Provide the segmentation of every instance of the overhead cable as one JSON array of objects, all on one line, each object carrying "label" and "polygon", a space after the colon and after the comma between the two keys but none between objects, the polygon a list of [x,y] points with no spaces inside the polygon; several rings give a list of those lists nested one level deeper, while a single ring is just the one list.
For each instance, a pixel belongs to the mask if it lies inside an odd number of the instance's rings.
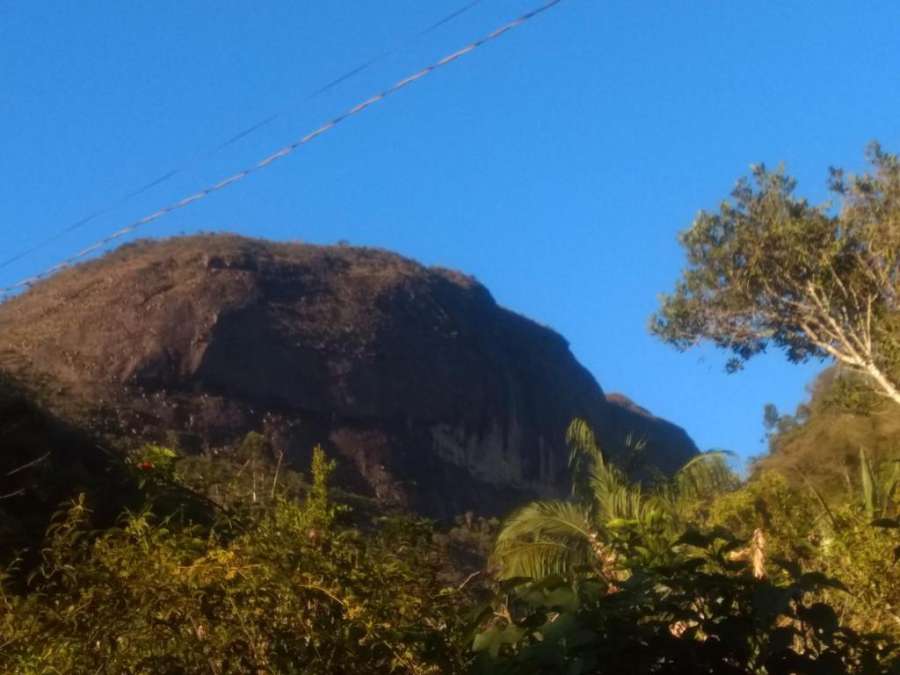
[{"label": "overhead cable", "polygon": [[246,178],[287,156],[314,139],[332,129],[345,120],[362,112],[371,106],[456,60],[552,8],[563,0],[552,0],[514,19],[481,38],[402,79],[391,86],[357,104],[340,115],[331,119],[310,133],[270,154],[249,167],[139,219],[105,237],[42,273],[23,280],[6,288],[0,288],[0,294],[7,295],[27,287],[77,262],[105,246],[170,213],[185,207]]},{"label": "overhead cable", "polygon": [[[154,179],[126,193],[119,198],[75,221],[30,247],[0,262],[0,270],[38,251],[98,218],[109,213],[139,196],[181,174],[197,162],[214,156],[241,140],[266,127],[287,114],[288,110],[283,110],[258,121],[233,135],[219,144],[207,150],[196,153],[176,167],[171,169]],[[392,48],[383,51],[351,69],[308,94],[300,103],[307,103],[326,93],[407,47],[410,43],[431,33],[477,6],[483,0],[473,0],[400,42]]]}]

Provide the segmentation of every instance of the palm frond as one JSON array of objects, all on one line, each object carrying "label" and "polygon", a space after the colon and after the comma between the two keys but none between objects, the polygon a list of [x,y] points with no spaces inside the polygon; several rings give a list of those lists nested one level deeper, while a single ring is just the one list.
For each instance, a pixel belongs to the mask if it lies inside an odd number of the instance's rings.
[{"label": "palm frond", "polygon": [[500,565],[499,579],[507,579],[525,577],[532,579],[541,579],[553,576],[567,577],[575,570],[591,563],[591,549],[587,546],[573,546],[551,541],[532,541],[513,544],[495,552],[494,560]]},{"label": "palm frond", "polygon": [[878,491],[878,484],[873,473],[872,467],[867,454],[864,448],[860,448],[860,468],[863,502],[867,518],[871,521],[875,519],[880,501]]},{"label": "palm frond", "polygon": [[526,537],[540,538],[545,537],[588,537],[594,530],[589,514],[582,505],[566,501],[535,501],[519,509],[508,518],[498,536],[498,544],[508,540]]},{"label": "palm frond", "polygon": [[635,519],[639,517],[643,500],[640,486],[631,484],[619,469],[606,461],[589,426],[585,421],[575,418],[567,430],[567,440],[570,446],[570,467],[573,473],[573,495],[585,502],[591,501],[595,517],[602,522],[616,518]]},{"label": "palm frond", "polygon": [[589,500],[591,491],[590,484],[590,470],[596,465],[604,463],[603,455],[589,426],[584,420],[575,417],[570,424],[566,432],[566,442],[570,449],[569,460],[569,467],[572,483],[572,495],[581,500]]},{"label": "palm frond", "polygon": [[508,518],[498,536],[494,552],[494,558],[501,568],[501,578],[520,576],[540,578],[549,574],[565,574],[590,560],[591,537],[595,531],[588,511],[583,505],[562,501],[538,501],[527,505],[514,513]]},{"label": "palm frond", "polygon": [[839,528],[839,523],[834,513],[821,493],[807,477],[804,473],[802,477],[804,481],[811,491],[822,509],[823,514],[827,517],[829,524],[833,532]]},{"label": "palm frond", "polygon": [[700,454],[683,466],[675,475],[673,479],[674,487],[680,499],[695,500],[710,498],[736,489],[740,483],[738,476],[728,467],[727,458],[733,454],[723,450],[718,450]]},{"label": "palm frond", "polygon": [[602,455],[593,432],[587,422],[579,418],[574,418],[568,427],[566,433],[566,441],[572,451],[573,456],[577,453],[582,454],[592,459],[600,459],[602,462]]},{"label": "palm frond", "polygon": [[724,452],[706,453],[689,462],[673,480],[649,493],[638,483],[631,483],[621,470],[606,460],[589,425],[584,420],[574,419],[568,428],[566,438],[570,448],[569,464],[573,482],[573,501],[540,501],[527,505],[511,515],[502,528],[495,545],[494,560],[501,565],[501,577],[525,576],[539,578],[552,574],[566,575],[580,565],[598,563],[603,548],[602,537],[608,533],[606,525],[617,521],[633,523],[643,530],[656,548],[666,550],[676,538],[683,521],[683,507],[688,501],[711,496],[736,487],[738,481],[727,465]]},{"label": "palm frond", "polygon": [[618,470],[609,465],[595,466],[590,475],[590,483],[592,490],[596,512],[600,521],[605,522],[614,519],[639,520],[644,510],[645,498],[640,484],[630,484]]}]

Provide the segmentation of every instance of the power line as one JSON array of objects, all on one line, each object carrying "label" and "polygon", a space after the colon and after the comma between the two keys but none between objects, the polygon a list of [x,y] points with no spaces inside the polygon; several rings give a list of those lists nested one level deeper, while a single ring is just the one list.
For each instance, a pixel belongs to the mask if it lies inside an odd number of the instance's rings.
[{"label": "power line", "polygon": [[249,167],[135,221],[85,248],[69,258],[45,271],[5,288],[0,288],[0,294],[8,295],[33,284],[67,267],[109,244],[174,211],[181,209],[252,175],[291,154],[299,148],[335,127],[345,120],[362,112],[371,106],[493,40],[559,4],[563,0],[551,0],[501,26],[485,36],[446,56],[359,103],[301,138],[275,151]]},{"label": "power line", "polygon": [[[126,193],[119,198],[75,221],[30,247],[0,262],[0,270],[36,252],[96,219],[113,211],[135,198],[181,174],[199,161],[211,158],[239,141],[268,126],[285,115],[288,111],[282,110],[263,119],[238,132],[219,144],[205,151],[198,152],[174,168],[169,170],[156,178]],[[382,61],[406,48],[410,43],[427,35],[469,11],[482,2],[482,0],[473,0],[386,50],[358,65],[313,91],[300,101],[307,103],[324,94]]]}]

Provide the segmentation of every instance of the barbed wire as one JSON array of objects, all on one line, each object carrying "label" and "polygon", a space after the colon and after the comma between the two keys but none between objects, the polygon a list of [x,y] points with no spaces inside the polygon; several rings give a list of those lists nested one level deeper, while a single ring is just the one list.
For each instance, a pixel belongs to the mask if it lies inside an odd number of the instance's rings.
[{"label": "barbed wire", "polygon": [[[198,162],[212,157],[285,116],[289,111],[286,109],[268,116],[234,134],[224,141],[209,149],[195,153],[175,167],[157,177],[71,223],[53,234],[30,247],[0,262],[0,270],[10,265],[23,259],[100,217],[108,214],[139,196],[183,173]],[[469,11],[480,4],[483,0],[471,0],[466,4],[376,55],[323,85],[310,93],[299,102],[303,104],[308,103],[404,49],[411,43],[427,35]]]},{"label": "barbed wire", "polygon": [[67,259],[43,272],[1,289],[0,294],[4,299],[10,295],[70,266],[103,247],[168,214],[203,199],[256,173],[294,152],[299,148],[335,127],[345,120],[358,114],[375,104],[467,54],[499,37],[559,4],[563,0],[551,0],[537,8],[519,16],[479,39],[400,80],[391,86],[357,104],[340,115],[331,119],[310,133],[268,155],[251,166],[139,219],[101,239]]}]

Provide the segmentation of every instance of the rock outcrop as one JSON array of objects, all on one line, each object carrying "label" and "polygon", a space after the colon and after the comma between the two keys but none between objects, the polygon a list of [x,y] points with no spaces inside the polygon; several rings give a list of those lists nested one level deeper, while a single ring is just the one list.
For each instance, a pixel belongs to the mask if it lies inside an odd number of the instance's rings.
[{"label": "rock outcrop", "polygon": [[426,267],[394,254],[375,249],[273,243],[225,234],[133,243],[96,260],[65,271],[0,306],[0,358],[7,369],[44,378],[67,399],[114,411],[127,431],[151,438],[174,434],[187,452],[227,446],[251,430],[263,431],[302,468],[313,444],[320,441],[341,459],[342,479],[348,487],[443,517],[467,509],[500,512],[527,495],[558,495],[567,488],[565,430],[573,416],[591,423],[606,450],[615,458],[630,433],[646,440],[648,457],[664,471],[671,471],[698,451],[683,430],[617,401],[609,402],[592,376],[575,360],[562,336],[496,304],[489,292],[472,278],[453,271]]}]

